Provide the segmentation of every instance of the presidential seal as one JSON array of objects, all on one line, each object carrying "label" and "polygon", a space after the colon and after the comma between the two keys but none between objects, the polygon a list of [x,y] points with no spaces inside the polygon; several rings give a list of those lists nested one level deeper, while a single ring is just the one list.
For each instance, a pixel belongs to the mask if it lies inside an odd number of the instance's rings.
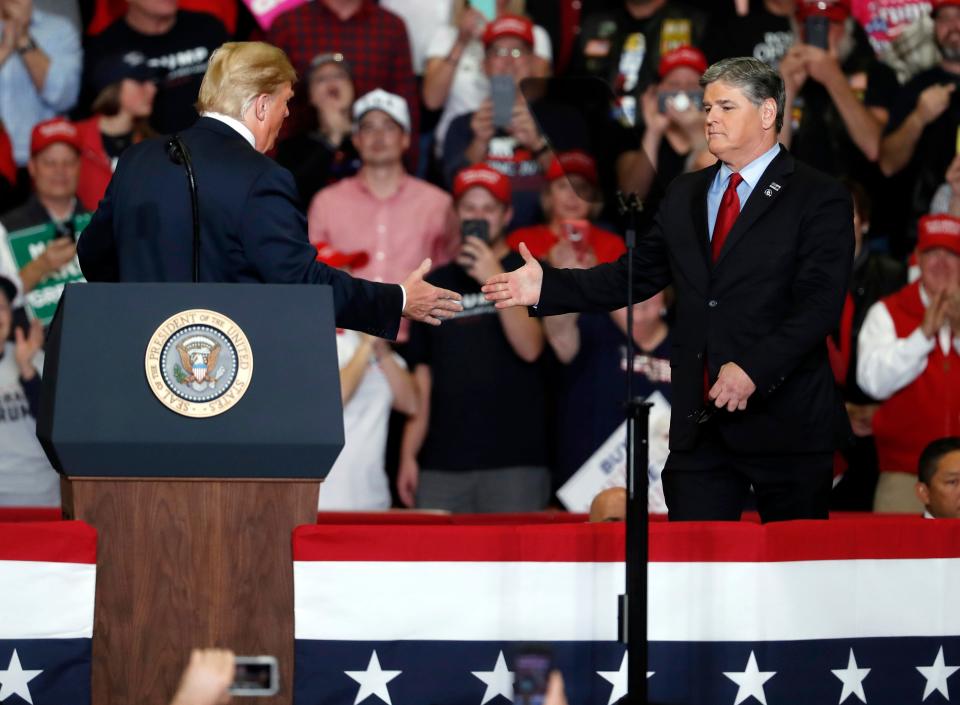
[{"label": "presidential seal", "polygon": [[145,357],[145,370],[148,383],[155,396],[170,410],[182,415],[197,418],[211,417],[223,413],[239,402],[249,386],[253,367],[253,356],[246,336],[237,324],[222,314],[210,310],[194,309],[175,314],[161,324],[150,338]]}]

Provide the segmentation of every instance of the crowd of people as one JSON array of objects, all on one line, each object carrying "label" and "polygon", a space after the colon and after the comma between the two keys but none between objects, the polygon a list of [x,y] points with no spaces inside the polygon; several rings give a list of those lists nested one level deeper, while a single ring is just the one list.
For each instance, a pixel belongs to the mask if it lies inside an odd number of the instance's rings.
[{"label": "crowd of people", "polygon": [[[838,325],[827,341],[834,378],[846,401],[850,432],[838,434],[832,507],[960,517],[960,507],[942,495],[957,473],[939,468],[929,449],[960,434],[960,93],[960,0],[753,0],[742,2],[675,0],[496,0],[488,16],[465,0],[453,0],[441,11],[416,0],[316,0],[288,9],[263,28],[240,0],[0,0],[0,341],[0,505],[58,504],[58,483],[33,435],[45,312],[67,282],[79,278],[75,248],[125,149],[144,140],[184,130],[197,119],[198,90],[212,52],[231,39],[266,41],[285,51],[299,77],[272,157],[292,173],[318,261],[377,282],[399,283],[428,256],[434,268],[426,280],[462,295],[463,311],[439,327],[404,321],[395,344],[347,330],[337,335],[347,445],[321,492],[321,509],[380,509],[402,506],[465,512],[539,510],[555,503],[554,494],[620,426],[626,377],[640,396],[658,391],[670,401],[673,298],[670,288],[635,306],[631,331],[624,310],[534,318],[521,309],[497,309],[479,290],[488,278],[523,265],[520,246],[553,267],[586,268],[622,257],[628,220],[616,208],[616,191],[637,194],[650,214],[674,177],[715,163],[707,145],[701,78],[710,64],[731,56],[754,56],[781,74],[786,91],[786,116],[778,140],[799,160],[841,180],[852,195],[856,245],[850,286]],[[576,101],[550,101],[558,95],[590,95],[602,84],[602,120]],[[626,359],[627,336],[632,337],[638,355]]]}]

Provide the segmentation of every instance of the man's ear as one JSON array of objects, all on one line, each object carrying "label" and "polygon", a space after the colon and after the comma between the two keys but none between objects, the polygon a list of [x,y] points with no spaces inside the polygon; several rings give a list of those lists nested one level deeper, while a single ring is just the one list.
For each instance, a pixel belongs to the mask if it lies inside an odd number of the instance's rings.
[{"label": "man's ear", "polygon": [[924,506],[928,506],[930,501],[930,492],[927,484],[918,481],[915,486],[916,495]]},{"label": "man's ear", "polygon": [[255,116],[257,120],[263,121],[266,116],[266,111],[271,97],[267,94],[259,94],[254,102]]},{"label": "man's ear", "polygon": [[761,108],[761,118],[763,129],[770,129],[775,127],[777,114],[777,103],[775,99],[771,98],[768,98],[763,101]]}]

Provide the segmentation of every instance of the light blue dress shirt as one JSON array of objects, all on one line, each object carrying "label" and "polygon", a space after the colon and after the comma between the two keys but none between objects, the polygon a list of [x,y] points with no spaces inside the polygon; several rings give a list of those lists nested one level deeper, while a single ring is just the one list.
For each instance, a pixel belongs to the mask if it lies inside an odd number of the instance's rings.
[{"label": "light blue dress shirt", "polygon": [[[775,144],[773,147],[740,170],[743,180],[737,188],[741,211],[763,173],[778,154],[781,148],[779,144]],[[733,172],[726,164],[722,164],[720,168],[708,189],[707,198],[708,238],[712,240],[713,232],[723,194],[728,186],[730,176]]]},{"label": "light blue dress shirt", "polygon": [[21,56],[15,50],[0,67],[0,116],[11,139],[16,163],[22,167],[28,160],[32,128],[39,122],[67,112],[75,105],[79,91],[82,65],[82,51],[79,33],[69,20],[62,16],[34,8],[28,31],[42,51],[50,58],[50,64],[42,92],[38,93]]}]

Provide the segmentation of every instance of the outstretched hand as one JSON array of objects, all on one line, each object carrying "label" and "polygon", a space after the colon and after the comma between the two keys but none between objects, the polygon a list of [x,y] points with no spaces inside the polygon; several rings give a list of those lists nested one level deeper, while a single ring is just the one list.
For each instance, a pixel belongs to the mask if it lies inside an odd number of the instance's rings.
[{"label": "outstretched hand", "polygon": [[406,293],[406,301],[402,314],[406,318],[439,326],[443,319],[451,318],[455,313],[463,310],[460,303],[461,297],[458,293],[433,286],[424,280],[424,276],[431,270],[431,258],[426,258],[420,266],[405,279],[402,284]]},{"label": "outstretched hand", "polygon": [[543,277],[543,271],[541,265],[531,254],[525,244],[521,243],[518,249],[526,264],[514,271],[500,274],[490,277],[482,287],[486,300],[494,302],[497,309],[501,309],[517,306],[533,306],[539,302]]}]

